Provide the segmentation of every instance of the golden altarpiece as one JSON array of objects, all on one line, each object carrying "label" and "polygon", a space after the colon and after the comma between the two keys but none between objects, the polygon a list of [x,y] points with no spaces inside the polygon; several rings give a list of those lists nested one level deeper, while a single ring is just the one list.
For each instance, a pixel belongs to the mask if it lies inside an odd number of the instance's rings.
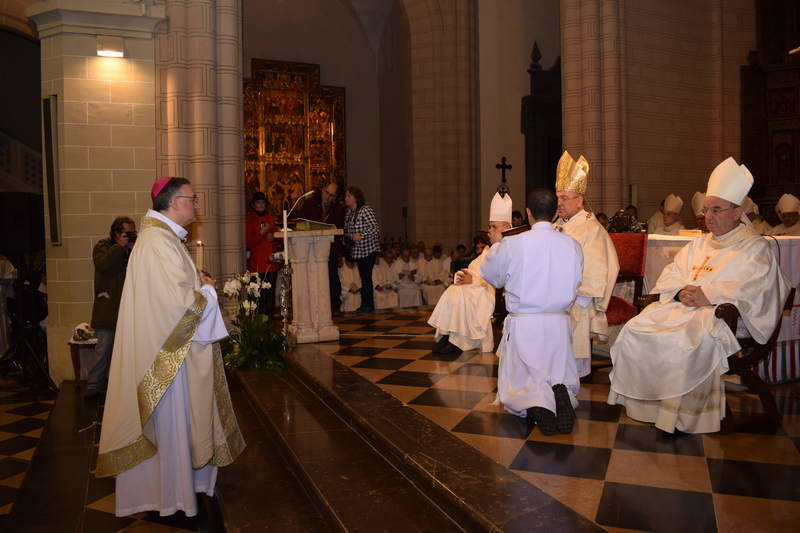
[{"label": "golden altarpiece", "polygon": [[346,183],[345,136],[345,88],[320,86],[320,65],[253,59],[251,65],[251,79],[244,79],[244,151],[246,194],[249,199],[256,190],[266,193],[273,216],[291,207],[296,199],[305,192],[333,180],[343,187]]}]

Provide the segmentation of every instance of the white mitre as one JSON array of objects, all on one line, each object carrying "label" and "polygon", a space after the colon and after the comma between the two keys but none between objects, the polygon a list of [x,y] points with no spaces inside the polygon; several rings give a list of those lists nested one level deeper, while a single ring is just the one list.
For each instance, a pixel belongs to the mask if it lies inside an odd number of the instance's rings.
[{"label": "white mitre", "polygon": [[758,207],[752,200],[748,195],[745,199],[742,205],[743,210],[744,214],[748,214],[753,213],[758,215]]},{"label": "white mitre", "polygon": [[512,205],[512,200],[509,193],[502,198],[499,193],[495,193],[490,206],[489,221],[512,223],[512,214],[513,210]]},{"label": "white mitre", "polygon": [[788,194],[783,194],[777,203],[775,209],[779,214],[785,213],[800,212],[800,199],[793,195],[786,193]]},{"label": "white mitre", "polygon": [[708,182],[706,196],[712,196],[726,200],[738,206],[742,205],[747,195],[753,184],[753,176],[745,165],[740,165],[731,157],[729,157],[719,164],[712,172]]},{"label": "white mitre", "polygon": [[669,194],[664,201],[664,211],[671,213],[680,213],[683,205],[683,201],[682,198],[673,194]]},{"label": "white mitre", "polygon": [[691,203],[693,212],[696,217],[703,216],[703,204],[705,197],[705,193],[699,192],[695,192],[692,198]]}]

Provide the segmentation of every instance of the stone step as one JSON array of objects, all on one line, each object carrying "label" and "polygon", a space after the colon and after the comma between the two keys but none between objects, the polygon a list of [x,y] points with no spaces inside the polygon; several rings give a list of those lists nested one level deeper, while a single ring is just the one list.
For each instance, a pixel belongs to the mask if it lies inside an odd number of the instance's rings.
[{"label": "stone step", "polygon": [[[321,530],[355,532],[407,532],[422,531],[453,532],[467,530],[458,525],[351,427],[338,416],[290,370],[281,372],[259,371],[238,372],[238,376],[259,414],[263,427],[278,444],[273,453],[281,453],[313,497],[326,520]],[[264,501],[264,512],[272,512]]]}]

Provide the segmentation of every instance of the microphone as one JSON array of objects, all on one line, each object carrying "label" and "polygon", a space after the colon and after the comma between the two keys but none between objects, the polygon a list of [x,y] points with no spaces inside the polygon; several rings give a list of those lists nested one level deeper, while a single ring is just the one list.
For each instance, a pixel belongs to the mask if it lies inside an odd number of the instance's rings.
[{"label": "microphone", "polygon": [[299,197],[295,202],[291,209],[287,212],[287,218],[293,211],[297,206],[300,201],[310,196],[315,192],[314,190],[310,190]]}]

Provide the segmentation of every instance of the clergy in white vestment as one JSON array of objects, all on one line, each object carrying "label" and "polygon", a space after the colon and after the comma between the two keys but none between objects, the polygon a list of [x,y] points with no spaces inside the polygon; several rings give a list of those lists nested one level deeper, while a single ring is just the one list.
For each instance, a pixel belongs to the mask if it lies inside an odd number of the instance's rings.
[{"label": "clergy in white vestment", "polygon": [[435,245],[433,248],[433,258],[440,263],[442,270],[449,274],[446,283],[447,286],[452,280],[452,276],[450,275],[451,265],[452,260],[449,254],[443,254],[443,250],[441,245]]},{"label": "clergy in white vestment", "polygon": [[398,307],[398,301],[397,288],[398,280],[392,268],[395,261],[394,253],[390,248],[384,252],[382,257],[378,260],[373,268],[372,274],[376,309],[389,309]]},{"label": "clergy in white vestment", "polygon": [[683,201],[680,197],[670,193],[663,201],[663,215],[653,220],[653,224],[648,223],[648,234],[678,235],[680,230],[685,228],[680,219],[681,212],[683,205]]},{"label": "clergy in white vestment", "polygon": [[658,209],[647,221],[648,231],[649,234],[649,228],[654,227],[659,227],[663,226],[664,220],[664,200],[662,200]]},{"label": "clergy in white vestment", "polygon": [[691,201],[692,210],[695,218],[695,228],[700,230],[703,232],[709,232],[705,224],[705,218],[703,210],[704,205],[705,193],[697,191],[694,194]]},{"label": "clergy in white vestment", "polygon": [[442,269],[442,262],[434,258],[432,249],[426,248],[423,253],[423,257],[418,262],[423,300],[425,305],[435,306],[438,302],[445,289],[450,278],[449,270]]},{"label": "clergy in white vestment", "polygon": [[783,194],[777,203],[775,209],[781,222],[770,231],[769,235],[780,236],[800,236],[800,199],[791,194]]},{"label": "clergy in white vestment", "polygon": [[96,468],[97,477],[116,476],[116,515],[125,516],[145,511],[158,511],[163,517],[181,510],[188,516],[196,516],[198,509],[196,492],[213,496],[218,467],[231,464],[244,447],[229,395],[218,341],[228,336],[218,304],[214,281],[206,272],[198,271],[183,242],[187,234],[184,227],[194,221],[197,198],[186,178],[160,178],[152,187],[153,208],[142,218],[137,243],[130,256],[119,311]]},{"label": "clergy in white vestment", "polygon": [[[452,284],[444,292],[427,322],[436,329],[435,336],[437,344],[433,352],[442,353],[450,353],[479,349],[483,352],[492,352],[494,348],[494,340],[491,321],[495,308],[495,297],[496,289],[481,276],[480,267],[488,252],[488,246],[484,246],[483,250],[466,268],[455,273]],[[489,230],[503,231],[511,228],[512,212],[512,201],[510,195],[495,193],[490,206],[489,223]]]},{"label": "clergy in white vestment", "polygon": [[537,188],[529,196],[527,213],[532,225],[531,231],[504,238],[497,230],[488,234],[493,244],[481,266],[481,272],[485,280],[496,287],[505,289],[505,302],[508,313],[504,323],[502,339],[498,348],[499,365],[497,389],[497,400],[510,413],[533,420],[544,434],[572,432],[580,383],[572,350],[569,310],[575,301],[583,270],[583,252],[575,240],[555,230],[552,224],[558,202],[552,191]]},{"label": "clergy in white vestment", "polygon": [[758,205],[748,196],[742,205],[744,213],[750,221],[753,229],[755,232],[761,235],[769,235],[773,228],[769,223],[760,216]]},{"label": "clergy in white vestment", "polygon": [[416,307],[422,305],[422,298],[420,286],[420,275],[417,262],[411,257],[412,249],[404,248],[401,253],[401,257],[394,262],[392,266],[392,272],[397,278],[398,305],[402,308],[407,307]]},{"label": "clergy in white vestment", "polygon": [[361,278],[356,263],[345,260],[338,270],[338,274],[340,282],[341,290],[342,312],[355,312],[361,305],[361,297],[360,293],[362,284]]},{"label": "clergy in white vestment", "polygon": [[573,348],[580,378],[589,375],[591,371],[591,340],[595,339],[599,342],[608,342],[608,325],[605,313],[615,285],[619,267],[616,250],[608,234],[592,213],[584,209],[584,197],[588,184],[589,162],[582,156],[576,161],[565,151],[558,164],[556,187],[558,202],[556,227],[576,240],[581,246],[584,258],[584,269],[577,299],[570,312],[573,326]]},{"label": "clergy in white vestment", "polygon": [[681,249],[670,264],[665,267],[651,293],[660,295],[660,300],[650,305],[625,325],[611,350],[613,365],[608,403],[623,405],[631,419],[652,423],[665,432],[705,433],[718,431],[725,413],[725,398],[722,376],[728,369],[728,357],[741,349],[738,340],[723,320],[715,316],[715,306],[729,302],[738,308],[742,317],[740,325],[759,343],[766,343],[781,316],[789,286],[767,242],[744,223],[741,205],[753,183],[752,176],[746,167],[729,158],[716,167],[709,178],[705,201],[706,223],[711,233],[696,238]]}]

